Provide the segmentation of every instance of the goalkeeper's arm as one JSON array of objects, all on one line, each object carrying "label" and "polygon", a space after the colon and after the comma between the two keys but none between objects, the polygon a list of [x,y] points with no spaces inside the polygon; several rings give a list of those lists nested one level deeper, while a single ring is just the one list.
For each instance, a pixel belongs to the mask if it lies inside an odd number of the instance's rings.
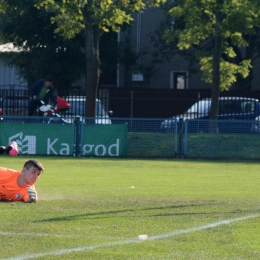
[{"label": "goalkeeper's arm", "polygon": [[38,198],[37,197],[37,193],[35,189],[33,187],[29,186],[27,188],[28,195],[29,197],[27,202],[31,203],[35,203],[36,202]]}]

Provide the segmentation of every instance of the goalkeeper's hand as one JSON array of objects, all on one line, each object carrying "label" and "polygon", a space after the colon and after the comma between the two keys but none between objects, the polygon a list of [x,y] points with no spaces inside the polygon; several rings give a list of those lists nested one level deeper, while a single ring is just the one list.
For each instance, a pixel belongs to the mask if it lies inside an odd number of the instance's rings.
[{"label": "goalkeeper's hand", "polygon": [[31,203],[35,203],[37,199],[37,193],[35,189],[33,189],[30,185],[29,187],[28,185],[27,190],[29,197],[28,202]]}]

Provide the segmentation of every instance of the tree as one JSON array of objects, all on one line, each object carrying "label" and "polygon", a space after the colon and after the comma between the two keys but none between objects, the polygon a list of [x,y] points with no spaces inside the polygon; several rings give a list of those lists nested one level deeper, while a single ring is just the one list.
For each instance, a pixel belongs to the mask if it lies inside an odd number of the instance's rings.
[{"label": "tree", "polygon": [[[248,44],[245,48],[241,49],[236,46],[234,46],[234,50],[237,56],[232,59],[238,64],[245,59],[249,59],[252,60],[252,63],[256,61],[260,54],[259,42],[260,40],[260,28],[258,27],[254,27],[256,33],[251,35],[246,35],[245,33],[244,37],[248,43]],[[253,72],[254,68],[252,67],[250,68],[249,69],[249,75],[245,78],[244,79],[241,75],[237,75],[237,80],[235,84],[234,83],[234,87],[242,93],[244,94],[248,94],[250,93],[252,88]]]},{"label": "tree", "polygon": [[[67,39],[73,38],[74,36],[83,31],[84,32],[85,44],[86,70],[85,74],[86,80],[86,84],[85,88],[86,94],[86,116],[95,116],[95,102],[97,95],[97,91],[100,74],[100,66],[99,49],[100,35],[109,31],[110,29],[117,32],[123,24],[129,23],[133,20],[131,16],[132,12],[140,12],[145,6],[145,2],[142,0],[85,0],[59,0],[55,1],[43,0],[37,0],[37,6],[41,9],[45,9],[53,13],[53,22],[57,23],[58,27],[55,31]],[[151,4],[155,5],[164,0],[152,0]]]},{"label": "tree", "polygon": [[251,63],[251,59],[243,59],[238,65],[233,61],[236,56],[235,48],[244,48],[249,44],[243,35],[253,35],[256,33],[255,28],[259,26],[259,0],[178,0],[175,7],[170,10],[170,14],[174,17],[176,24],[181,23],[185,26],[172,31],[168,30],[165,35],[168,42],[178,39],[178,45],[179,49],[184,49],[195,48],[198,56],[203,74],[203,79],[207,82],[212,83],[212,103],[210,115],[210,119],[216,119],[218,112],[218,103],[219,91],[228,90],[232,84],[236,81],[239,74],[244,77],[248,76]]},{"label": "tree", "polygon": [[[163,12],[164,18],[159,25],[154,31],[148,32],[147,36],[149,39],[149,46],[144,46],[141,50],[139,54],[139,59],[141,62],[138,67],[137,71],[139,71],[148,76],[155,72],[157,67],[167,62],[173,62],[179,66],[183,66],[184,61],[186,65],[185,70],[188,70],[190,74],[197,72],[198,70],[197,66],[198,60],[195,54],[194,47],[186,50],[180,50],[177,46],[178,42],[177,38],[170,42],[166,43],[164,38],[164,34],[166,30],[172,30],[173,26],[173,16],[169,15],[169,11],[176,3],[168,1],[160,6],[160,7]],[[176,28],[182,28],[182,24],[175,25]]]},{"label": "tree", "polygon": [[35,0],[16,1],[2,0],[0,9],[4,11],[0,13],[0,34],[6,42],[13,42],[15,46],[20,48],[22,51],[14,54],[3,54],[5,59],[10,66],[14,65],[20,68],[20,73],[27,81],[30,86],[37,79],[51,75],[54,79],[54,86],[59,90],[71,87],[71,84],[81,77],[84,71],[85,63],[84,55],[82,51],[84,44],[84,40],[83,36],[79,34],[74,38],[70,40],[66,40],[61,36],[54,33],[57,27],[55,23],[51,24],[51,13],[47,12],[43,9],[38,9],[34,6]]}]

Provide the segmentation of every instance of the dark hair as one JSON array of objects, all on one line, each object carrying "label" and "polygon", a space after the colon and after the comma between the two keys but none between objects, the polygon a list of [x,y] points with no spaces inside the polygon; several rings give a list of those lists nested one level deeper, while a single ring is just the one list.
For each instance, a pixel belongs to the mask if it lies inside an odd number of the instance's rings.
[{"label": "dark hair", "polygon": [[47,77],[46,76],[45,81],[52,82],[53,82],[53,81],[52,77]]},{"label": "dark hair", "polygon": [[45,171],[44,170],[44,167],[43,166],[39,161],[35,160],[29,160],[25,162],[24,167],[25,168],[28,170],[29,169],[32,167],[38,168],[37,169],[41,172]]}]

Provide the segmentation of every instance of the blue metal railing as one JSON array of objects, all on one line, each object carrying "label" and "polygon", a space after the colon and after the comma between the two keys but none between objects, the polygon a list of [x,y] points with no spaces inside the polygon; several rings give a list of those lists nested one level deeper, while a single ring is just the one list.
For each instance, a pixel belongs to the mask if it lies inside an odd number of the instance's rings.
[{"label": "blue metal railing", "polygon": [[[91,118],[81,117],[76,120],[71,120],[66,123],[59,118],[49,117],[7,116],[2,116],[0,122],[0,139],[2,144],[8,143],[15,137],[21,144],[26,145],[28,140],[34,140],[38,134],[37,141],[41,145],[49,144],[49,148],[40,150],[35,153],[40,155],[47,151],[51,155],[54,150],[58,154],[64,155],[85,156],[82,152],[82,146],[94,147],[94,141],[91,143],[92,134],[95,134],[95,141],[98,144],[99,135],[108,132],[112,134],[108,137],[113,145],[118,143],[116,130],[111,132],[110,126],[124,126],[125,132],[124,142],[126,151],[125,156],[139,158],[199,158],[222,159],[260,159],[260,122],[255,120],[185,120],[175,121],[174,127],[165,129],[162,126],[163,119],[154,118],[150,119],[116,118],[111,118],[111,124],[96,124],[97,118]],[[73,144],[72,151],[65,143]],[[97,128],[100,133],[94,133]],[[85,130],[91,127],[91,131]],[[117,154],[114,150],[111,154]],[[93,126],[97,126],[94,131]],[[100,144],[100,150],[103,144]]]}]

